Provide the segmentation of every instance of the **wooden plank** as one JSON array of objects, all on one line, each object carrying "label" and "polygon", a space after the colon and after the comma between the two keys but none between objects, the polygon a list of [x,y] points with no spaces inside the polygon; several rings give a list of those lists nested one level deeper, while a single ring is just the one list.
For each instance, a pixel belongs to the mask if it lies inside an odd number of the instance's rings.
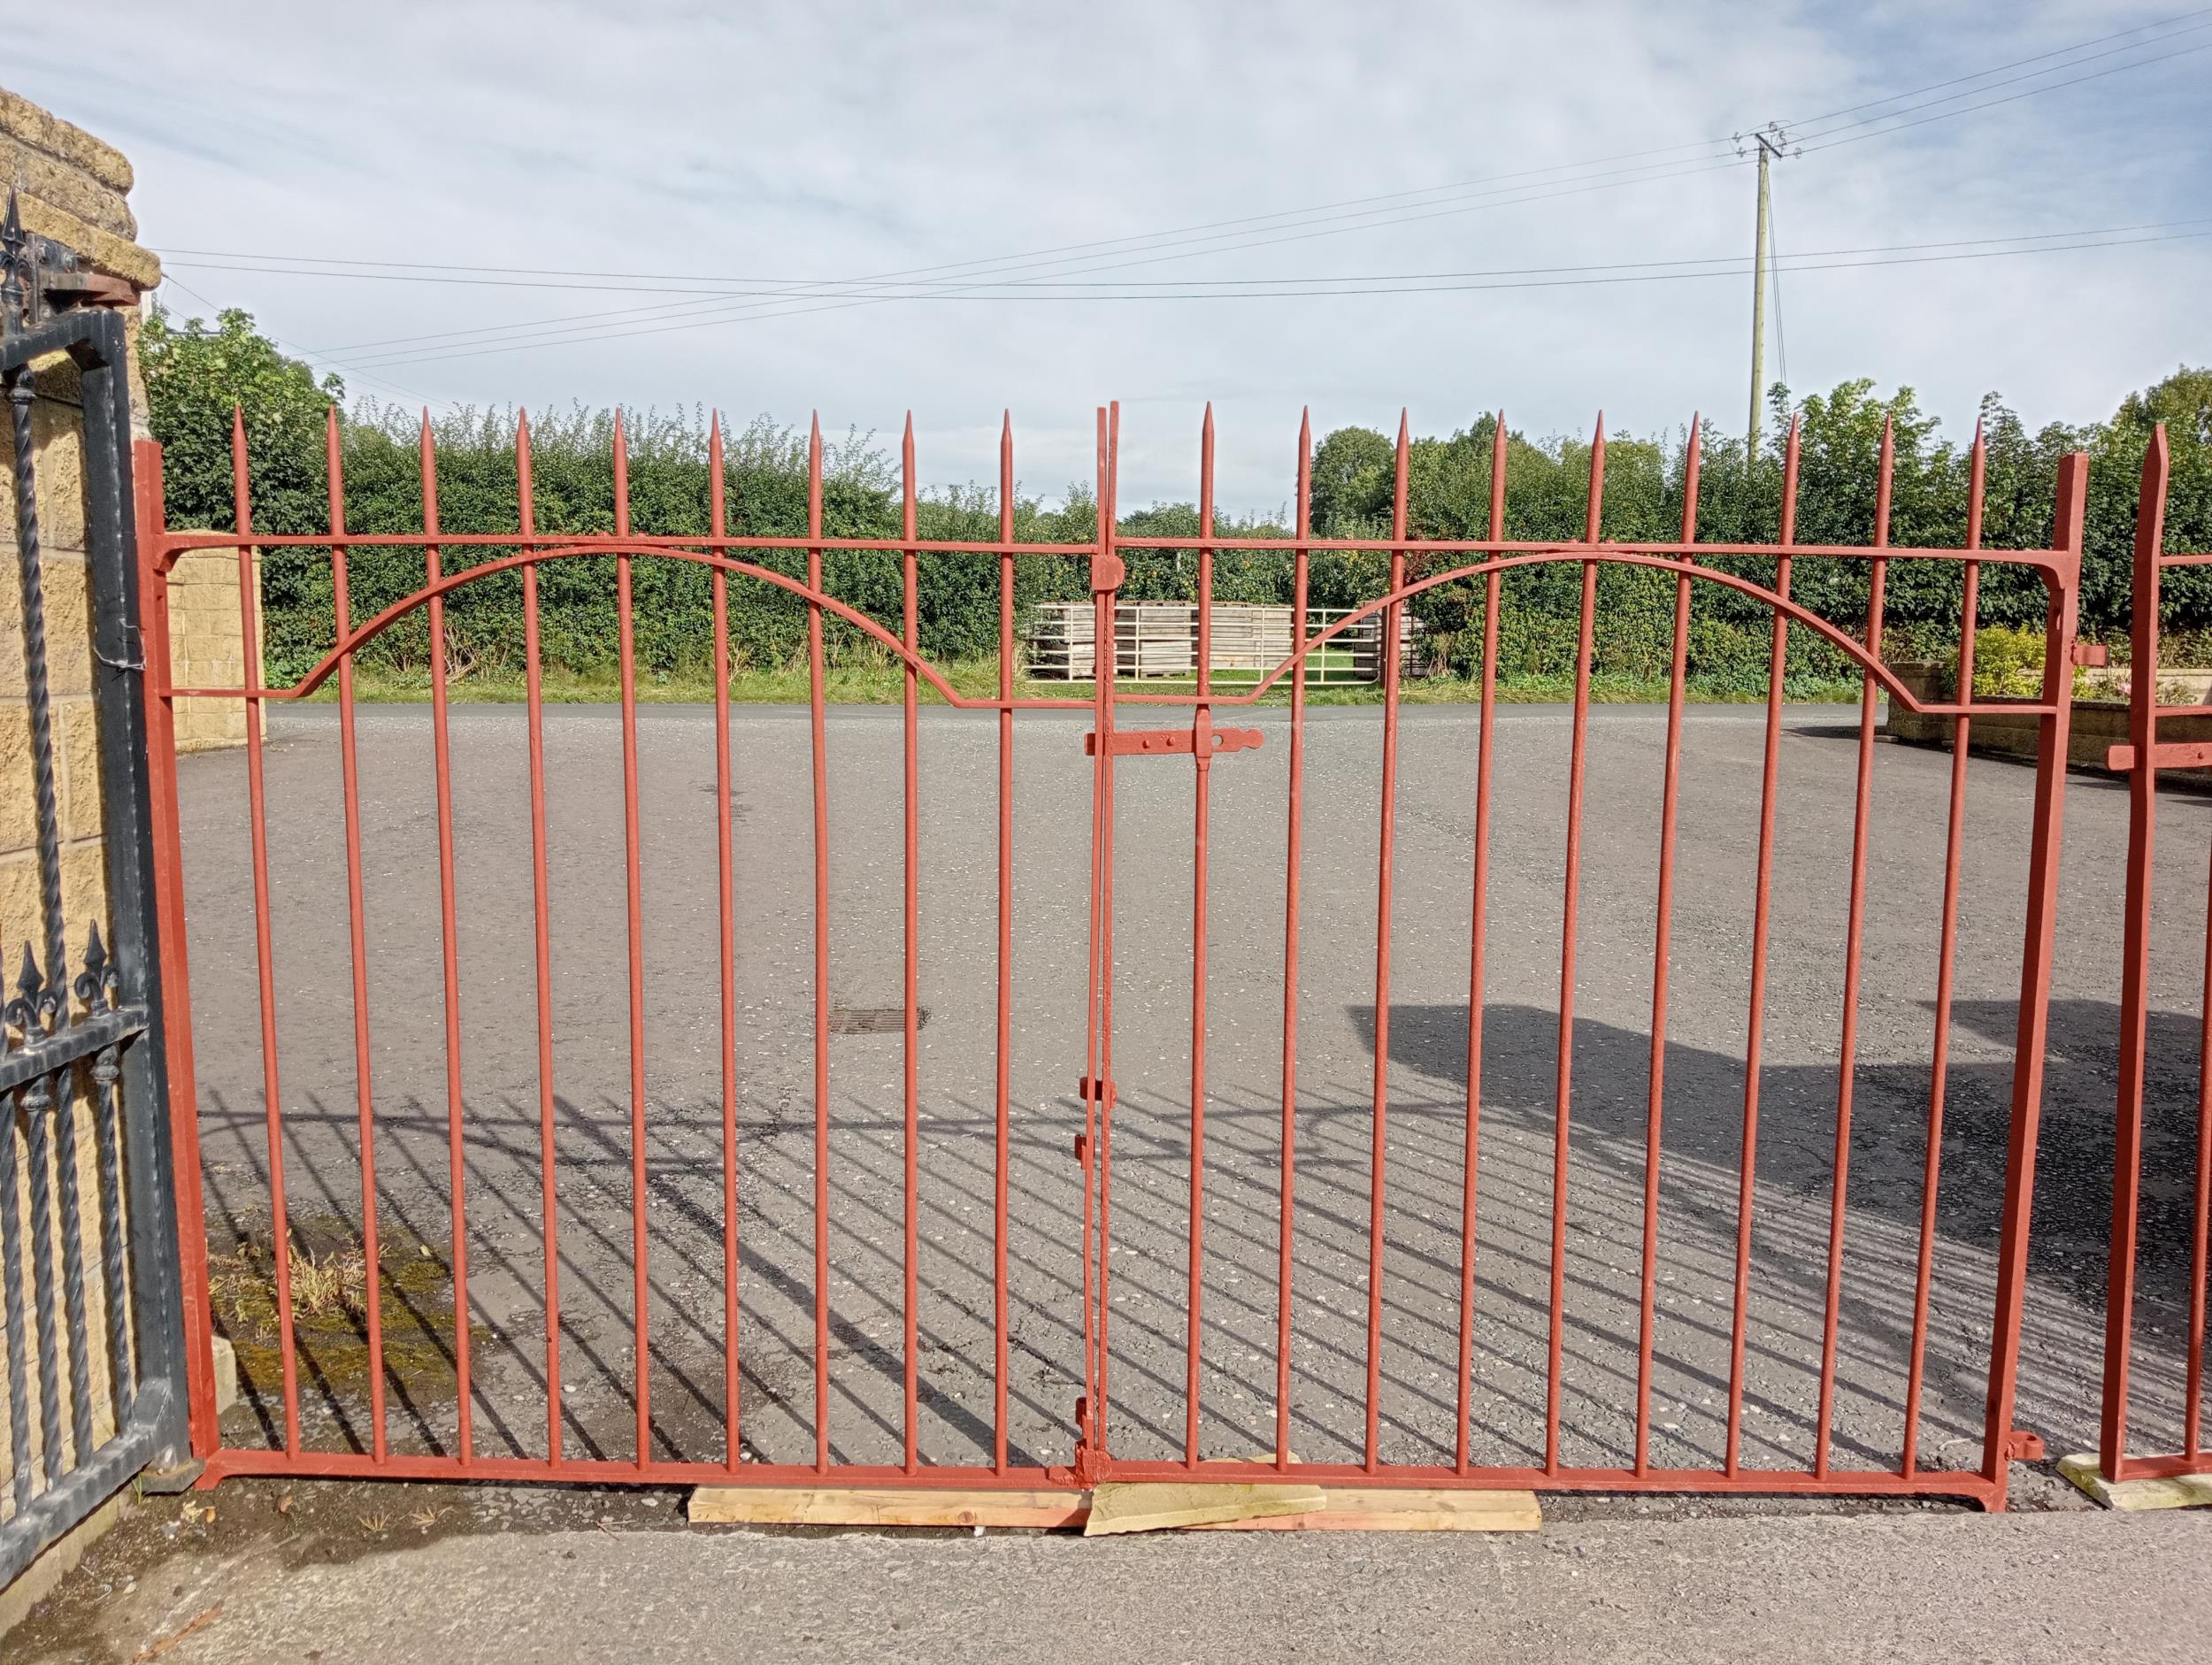
[{"label": "wooden plank", "polygon": [[2212,1507],[2212,1475],[2189,1475],[2109,1482],[2103,1477],[2097,1454],[2088,1453],[2062,1457],[2058,1464],[2062,1475],[2105,1507],[2121,1512]]},{"label": "wooden plank", "polygon": [[1320,1487],[1298,1484],[1258,1484],[1167,1481],[1102,1484],[1092,1493],[1093,1505],[1084,1528],[1086,1537],[1215,1525],[1233,1525],[1291,1520],[1324,1508],[1326,1500]]},{"label": "wooden plank", "polygon": [[910,1527],[992,1527],[1068,1528],[1081,1526],[1089,1512],[1085,1494],[1069,1490],[870,1488],[845,1486],[787,1487],[704,1485],[693,1490],[687,1516],[695,1523],[760,1523]]},{"label": "wooden plank", "polygon": [[[1118,1523],[1104,1530],[1465,1531],[1531,1531],[1541,1527],[1541,1508],[1533,1492],[1356,1486],[1187,1485],[1171,1482],[1118,1485]],[[694,1489],[687,1513],[694,1523],[810,1524],[872,1527],[989,1527],[1068,1530],[1085,1527],[1091,1514],[1090,1495],[1074,1491],[705,1485]],[[1193,1520],[1193,1513],[1256,1508],[1279,1512],[1233,1519]],[[1244,1494],[1236,1499],[1209,1500],[1166,1496],[1197,1492]]]},{"label": "wooden plank", "polygon": [[1292,1516],[1252,1519],[1194,1527],[1188,1530],[1224,1531],[1532,1531],[1541,1527],[1541,1511],[1535,1494],[1529,1491],[1476,1491],[1386,1487],[1330,1486],[1322,1509]]}]

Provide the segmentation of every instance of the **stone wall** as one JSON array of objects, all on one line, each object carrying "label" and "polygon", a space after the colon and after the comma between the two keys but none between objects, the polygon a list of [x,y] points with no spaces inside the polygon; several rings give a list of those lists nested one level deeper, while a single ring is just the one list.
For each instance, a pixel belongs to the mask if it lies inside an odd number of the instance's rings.
[{"label": "stone wall", "polygon": [[[33,407],[47,662],[57,774],[65,912],[73,960],[95,921],[110,935],[87,558],[81,392],[73,363],[60,357],[35,366],[38,397]],[[15,187],[24,229],[70,246],[126,298],[159,281],[158,260],[134,242],[136,226],[127,202],[131,166],[114,149],[13,94],[0,89],[0,191]],[[12,467],[0,468],[0,946],[11,993],[25,942],[42,940],[20,549],[18,545]],[[73,1105],[93,1401],[92,1442],[103,1441],[115,1427],[97,1244],[102,1220],[95,1167],[98,1149],[89,1103],[81,1093]],[[19,1217],[30,1238],[29,1149],[19,1113],[0,1126],[0,1137],[16,1141]],[[0,1495],[16,1463],[41,1460],[35,1361],[26,1361],[33,1396],[31,1450],[0,1452]],[[130,372],[133,432],[146,434],[145,403],[134,352]],[[0,1275],[20,1279],[27,1316],[33,1308],[28,1252],[24,1265],[0,1265]],[[58,1207],[53,1216],[57,1267],[63,1262]],[[70,1371],[66,1358],[57,1362],[65,1401]],[[65,1409],[64,1442],[73,1446],[74,1434]],[[135,307],[126,317],[134,349]],[[58,1201],[60,1175],[50,1176]]]}]

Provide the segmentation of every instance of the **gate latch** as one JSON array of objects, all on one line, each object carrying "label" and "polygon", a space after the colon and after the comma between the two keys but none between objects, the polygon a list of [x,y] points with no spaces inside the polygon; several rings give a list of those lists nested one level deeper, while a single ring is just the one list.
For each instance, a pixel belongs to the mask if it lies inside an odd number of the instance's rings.
[{"label": "gate latch", "polygon": [[[1166,730],[1114,730],[1108,738],[1110,755],[1196,755],[1202,763],[1216,755],[1260,748],[1263,733],[1256,729],[1216,728],[1203,716],[1189,729]],[[1095,756],[1097,738],[1094,731],[1085,733],[1085,754]]]}]

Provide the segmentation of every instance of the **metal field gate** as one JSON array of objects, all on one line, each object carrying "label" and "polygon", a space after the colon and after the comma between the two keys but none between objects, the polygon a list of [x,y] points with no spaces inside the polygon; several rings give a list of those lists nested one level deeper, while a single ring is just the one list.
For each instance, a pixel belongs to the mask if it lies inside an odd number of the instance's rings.
[{"label": "metal field gate", "polygon": [[[184,1359],[153,892],[153,845],[134,534],[127,347],[123,320],[106,310],[69,311],[50,318],[26,295],[23,275],[57,257],[22,234],[11,198],[0,278],[0,368],[12,429],[14,577],[21,611],[21,638],[1,650],[25,745],[9,762],[27,761],[30,798],[7,805],[9,824],[28,831],[31,858],[5,894],[24,909],[1,919],[10,971],[0,1032],[0,1340],[4,1354],[6,1480],[0,1486],[0,1587],[141,1471],[147,1490],[173,1490],[193,1477],[186,1461]],[[102,861],[105,896],[76,864],[88,850]],[[79,722],[88,680],[96,755]]]},{"label": "metal field gate", "polygon": [[[1694,437],[1678,540],[1601,539],[1607,446],[1592,446],[1584,535],[1540,542],[1505,535],[1505,426],[1496,427],[1486,536],[1417,541],[1402,426],[1389,535],[1317,538],[1310,520],[1310,434],[1301,430],[1294,534],[1235,547],[1286,560],[1295,650],[1259,680],[1216,687],[1208,653],[1216,559],[1214,430],[1202,442],[1197,528],[1177,538],[1118,530],[1118,410],[1096,415],[1095,526],[1079,543],[1016,539],[1010,425],[995,539],[920,536],[910,425],[902,533],[841,538],[827,530],[818,429],[803,536],[737,535],[718,428],[702,534],[641,534],[631,525],[631,457],[615,428],[611,524],[557,533],[537,525],[527,425],[515,444],[519,514],[511,526],[441,530],[437,454],[425,424],[421,525],[349,530],[334,418],[326,529],[256,531],[248,454],[235,434],[236,531],[162,526],[159,455],[142,448],[141,551],[164,919],[177,927],[168,1032],[181,1145],[195,1446],[210,1480],[236,1474],[1078,1488],[1107,1477],[1946,1495],[2002,1508],[2009,1465],[2068,740],[2086,457],[2062,464],[2053,547],[1985,552],[1974,501],[1962,544],[1923,549],[1889,541],[1892,447],[1884,436],[1870,544],[1794,541],[1799,447],[1792,432],[1773,544],[1699,541]],[[2039,750],[1994,975],[2007,1022],[1993,1155],[1966,1181],[1990,1221],[1962,1307],[1938,1271],[1959,1259],[1938,1240],[1959,961],[1965,745],[1953,765],[1926,963],[1937,993],[1921,1061],[1890,1075],[1911,1110],[1916,1184],[1886,1199],[1878,1289],[1850,1232],[1870,932],[1894,887],[1875,866],[1878,700],[1970,725],[1981,570],[2018,568],[2047,592]],[[1680,839],[1691,643],[1698,596],[1747,599],[1771,622],[1770,672],[1728,894],[1743,909],[1740,1060],[1724,1068],[1676,1039],[1688,1020],[1724,1021],[1671,996],[1712,955],[1703,918],[1678,918],[1677,889],[1705,852]],[[1174,550],[1195,562],[1199,645],[1188,687],[1096,683],[1088,696],[1026,688],[1017,672],[1018,575],[1048,565],[1082,576],[1103,639],[1132,550]],[[1414,598],[1448,585],[1480,594],[1478,724],[1442,848],[1401,809],[1430,759],[1394,664],[1376,707],[1324,712],[1306,667],[1379,615],[1390,641]],[[1586,856],[1615,794],[1593,792],[1600,599],[1623,572],[1672,592],[1669,702],[1640,749],[1655,875],[1633,940],[1586,893]],[[1816,1116],[1799,1091],[1776,1099],[1776,919],[1801,917],[1778,851],[1798,748],[1840,739],[1855,758],[1848,794],[1810,811],[1839,837],[1819,922],[1838,1022]],[[1493,767],[1520,731],[1500,694],[1503,588],[1548,574],[1579,598],[1571,699],[1549,762]],[[651,702],[638,637],[658,567],[704,572],[714,622],[711,724]],[[1887,576],[1900,564],[1963,572],[1960,694],[1917,698],[1881,652]],[[779,591],[804,610],[808,702],[803,723],[733,709],[732,601],[742,587]],[[171,677],[165,596],[180,561],[235,549],[242,684]],[[618,708],[569,716],[555,699],[546,598],[610,566]],[[511,585],[524,629],[520,709],[461,711],[446,610],[470,586]],[[995,687],[920,650],[933,566],[965,562],[995,586]],[[1414,1005],[1412,847],[1449,848],[1457,995]],[[282,684],[265,673],[259,619],[265,561],[328,597],[327,646]],[[1636,1109],[1619,1127],[1588,1121],[1617,1026],[1593,1017],[1593,977],[1632,960]],[[1793,637],[1863,685],[1855,725],[1805,739],[1785,719]],[[895,726],[832,712],[830,644],[841,633],[903,672]],[[427,713],[368,703],[356,660],[388,633],[426,628]],[[217,1422],[205,1339],[262,1301],[251,1409]],[[171,718],[185,702],[244,704],[243,759],[193,759],[180,777]],[[181,980],[188,894],[224,898],[190,915],[234,958],[242,988],[218,1030],[205,953]],[[1792,597],[1792,569],[1847,567],[1865,583],[1858,633]],[[1316,561],[1372,563],[1369,599],[1313,632]],[[365,1269],[335,1305],[366,1366],[305,1339],[342,1250]],[[365,553],[420,562],[403,593],[360,608],[349,598]],[[1505,813],[1540,793],[1560,812],[1557,841],[1500,843]],[[896,613],[833,594],[832,570],[895,570]],[[1886,1398],[1885,1449],[1836,1432],[1847,1396]],[[1450,1086],[1409,1095],[1400,1061],[1444,1035]],[[1812,1152],[1822,1185],[1793,1187],[1786,1221],[1763,1162]],[[1673,1167],[1670,1132],[1691,1109],[1725,1134]],[[476,1086],[485,1048],[520,1038],[511,1093]],[[1698,1190],[1695,1245],[1663,1231],[1663,1193]],[[1548,979],[1550,1008],[1530,1015],[1498,999],[1509,977]],[[495,935],[511,956],[494,993],[471,984],[471,958]],[[1955,1435],[1924,1434],[1937,1392],[1973,1400]],[[676,1069],[695,1095],[683,1128],[648,1080]],[[1611,1168],[1594,1230],[1583,1166],[1600,1142]],[[1540,861],[1541,935],[1523,928],[1524,863]],[[1801,1399],[1765,1385],[1781,1352],[1801,1363]],[[1503,1435],[1496,1382],[1517,1383],[1519,1432]],[[1762,1431],[1786,1411],[1809,1431],[1801,1451]],[[1022,799],[1023,775],[1050,773],[1049,817]],[[392,1242],[434,1271],[388,1277]],[[1931,1370],[1932,1312],[1942,1306],[1947,1365]],[[579,1409],[584,1371],[605,1381],[605,1407]],[[930,771],[958,757],[967,784],[943,793]],[[1324,1007],[1314,991],[1351,978],[1357,997]],[[211,1249],[218,1200],[239,1234]]]}]

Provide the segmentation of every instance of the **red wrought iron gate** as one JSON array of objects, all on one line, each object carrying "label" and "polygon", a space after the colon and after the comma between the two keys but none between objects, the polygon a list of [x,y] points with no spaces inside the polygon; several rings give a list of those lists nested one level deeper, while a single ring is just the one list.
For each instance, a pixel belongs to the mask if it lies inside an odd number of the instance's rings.
[{"label": "red wrought iron gate", "polygon": [[[613,435],[614,523],[607,532],[551,532],[534,524],[532,458],[526,422],[517,435],[519,515],[511,530],[456,533],[438,524],[436,455],[426,419],[420,450],[423,523],[419,531],[349,532],[344,518],[342,449],[333,418],[327,530],[278,535],[253,531],[249,457],[235,432],[236,530],[169,531],[162,523],[159,452],[142,448],[140,515],[152,690],[162,713],[152,755],[172,809],[180,801],[175,713],[181,701],[243,702],[245,859],[251,873],[252,1032],[220,1039],[258,1052],[259,1149],[249,1187],[266,1198],[276,1339],[257,1389],[263,1435],[218,1422],[205,1347],[193,1360],[193,1436],[209,1476],[280,1473],[912,1485],[1085,1486],[1103,1477],[1356,1477],[1367,1485],[1943,1494],[2003,1508],[2008,1470],[2053,940],[2086,457],[2062,464],[2053,546],[2037,551],[1981,549],[1982,452],[1978,442],[1967,534],[1961,547],[1903,549],[1888,541],[1893,454],[1886,434],[1877,481],[1872,542],[1800,545],[1794,539],[1799,447],[1793,430],[1777,542],[1700,542],[1694,423],[1678,540],[1640,543],[1602,540],[1606,439],[1592,446],[1584,535],[1567,542],[1506,537],[1506,428],[1494,428],[1486,537],[1417,541],[1410,526],[1409,446],[1402,423],[1386,537],[1321,538],[1313,533],[1310,434],[1302,429],[1294,534],[1237,536],[1237,550],[1288,561],[1295,646],[1257,679],[1221,686],[1210,655],[1216,560],[1213,422],[1202,439],[1196,532],[1180,536],[1125,533],[1118,517],[1118,410],[1097,413],[1096,529],[1084,543],[1016,539],[1010,426],[1002,439],[998,537],[926,541],[919,536],[913,438],[906,436],[902,536],[838,537],[825,531],[824,459],[813,439],[804,536],[732,535],[718,428],[709,457],[707,534],[640,534],[630,526],[629,459],[618,423]],[[534,990],[535,1084],[525,1123],[536,1137],[543,1356],[529,1364],[544,1437],[524,1439],[503,1414],[475,1420],[488,1390],[472,1378],[471,1178],[489,1112],[470,1101],[463,1064],[465,827],[457,819],[449,671],[440,649],[429,654],[430,823],[434,825],[445,1169],[440,1207],[450,1216],[440,1258],[458,1316],[444,1342],[455,1380],[454,1416],[403,1450],[389,1438],[375,1163],[399,1108],[379,1099],[371,1024],[374,932],[366,884],[356,656],[403,621],[426,615],[430,641],[443,644],[447,598],[467,585],[518,582],[524,618],[531,980]],[[1309,665],[1379,613],[1384,641],[1399,642],[1403,610],[1444,586],[1480,585],[1482,595],[1462,1091],[1447,1232],[1456,1253],[1435,1258],[1449,1285],[1427,1340],[1409,1344],[1390,1285],[1409,1222],[1391,1201],[1394,948],[1398,898],[1403,666],[1383,655],[1372,886],[1337,866],[1318,870],[1304,843],[1317,802],[1309,795]],[[650,982],[644,851],[654,794],[643,785],[634,571],[641,560],[703,566],[711,575],[718,1245],[719,1454],[658,1454],[655,1413],[649,1035]],[[559,1151],[580,1114],[556,1094],[565,1036],[551,916],[576,876],[550,853],[541,576],[563,563],[611,560],[618,644],[630,1454],[570,1449],[577,1419],[564,1413],[564,1289],[579,1280],[565,1254]],[[1710,1275],[1725,1321],[1700,1319],[1714,1437],[1707,1460],[1661,1461],[1683,1447],[1654,1407],[1662,1289],[1672,1284],[1662,1247],[1672,942],[1694,597],[1701,586],[1749,599],[1772,614],[1754,848],[1743,1069],[1729,1115],[1740,1130],[1733,1164],[1711,1164],[1715,1194],[1733,1201],[1701,1276]],[[1612,1293],[1627,1308],[1619,1366],[1584,1372],[1620,1388],[1606,1408],[1633,1423],[1614,1461],[1581,1460],[1591,1388],[1569,1389],[1571,1141],[1578,1083],[1577,1000],[1594,659],[1602,570],[1634,570],[1673,579],[1643,1110],[1631,1147],[1633,1276]],[[1552,1044],[1545,1126],[1550,1161],[1532,1216],[1540,1220],[1526,1333],[1541,1339],[1530,1450],[1502,1449],[1478,1404],[1477,1376],[1495,1349],[1480,1324],[1485,1076],[1502,585],[1513,575],[1563,566],[1578,579]],[[1981,1413],[1970,1466],[1924,1462],[1920,1441],[1963,862],[1977,587],[1984,564],[2003,563],[2032,573],[2048,593],[2041,694],[2024,708],[2040,724],[2028,829],[2022,955],[1995,1210],[2001,1216],[1970,1287],[1986,1318]],[[1825,1222],[1786,1252],[1804,1262],[1805,1461],[1753,1460],[1747,1420],[1763,1413],[1754,1377],[1770,1343],[1754,1321],[1755,1230],[1770,1183],[1761,1179],[1763,1049],[1776,870],[1790,633],[1802,633],[1853,667],[1863,686],[1855,752]],[[1844,1301],[1878,702],[1955,722],[1937,960],[1932,1051],[1913,1089],[1926,1107],[1920,1192],[1881,1293],[1894,1313],[1898,1440],[1886,1463],[1838,1460],[1832,1437],[1847,1348],[1870,1346],[1847,1324]],[[750,1279],[780,1285],[793,1333],[766,1336],[741,1316],[741,1181],[767,1160],[740,1116],[747,1048],[740,967],[756,948],[738,928],[728,601],[733,584],[764,585],[797,598],[807,612],[808,1062],[812,1142],[767,1219],[804,1254]],[[319,1116],[312,1137],[359,1166],[359,1218],[349,1220],[370,1269],[358,1324],[368,1349],[365,1406],[303,1417],[303,1387],[332,1404],[346,1396],[311,1365],[303,1385],[285,1155],[308,1135],[285,1124],[301,1100],[279,1069],[291,991],[280,976],[265,718],[334,685],[340,781],[352,1117]],[[942,1147],[936,1089],[925,1085],[924,684],[947,706],[996,713],[993,1051],[984,1141],[990,1229],[968,1231],[968,1262],[949,1266],[974,1292],[976,1452],[946,1462],[927,1449],[950,1364],[933,1367],[918,1315],[933,1293],[920,1226]],[[866,1247],[895,1345],[864,1340],[835,1310],[834,1224],[856,1178],[833,1105],[833,814],[826,628],[834,624],[901,666],[898,1089],[881,1152],[899,1197],[895,1253],[887,1237]],[[1009,1241],[1060,1207],[1027,1153],[1052,1122],[1015,1091],[1017,730],[1023,712],[1088,712],[1089,878],[1079,1077],[1078,1305],[1030,1297]],[[1191,758],[1188,1084],[1179,1343],[1115,1293],[1164,1240],[1156,1190],[1141,1246],[1117,1222],[1115,1150],[1118,822],[1166,779],[1167,759]],[[1222,894],[1210,853],[1217,764],[1283,769],[1279,1093],[1262,1164],[1250,1153],[1257,1112],[1244,1102],[1236,1150],[1210,1155],[1210,903]],[[1349,1245],[1341,1341],[1302,1368],[1299,1286],[1315,1275],[1300,1239],[1302,1184],[1311,1188],[1310,1092],[1302,1082],[1300,994],[1329,954],[1306,939],[1309,892],[1372,891],[1371,1086],[1365,1101],[1363,1205],[1331,1222]],[[1195,556],[1198,647],[1189,688],[1132,687],[1117,681],[1108,643],[1125,551]],[[1016,675],[1017,567],[1073,562],[1092,592],[1098,672],[1088,700],[1024,690]],[[1205,1229],[1265,1247],[1273,1288],[1238,1291],[1240,1354],[1272,1425],[1263,1449],[1224,1454],[1205,1433],[1208,1310],[1233,1303],[1211,1278]],[[1917,693],[1883,656],[1886,578],[1893,563],[1948,564],[1963,570],[1962,631],[1955,698]],[[179,559],[206,550],[235,550],[245,675],[234,687],[166,675],[170,586]],[[921,652],[926,563],[995,556],[999,661],[995,692],[979,693]],[[332,647],[289,687],[269,686],[259,663],[258,561],[328,562]],[[172,1078],[184,1139],[211,1113],[195,1083],[194,1016],[186,996],[187,837],[176,816],[157,830],[173,996],[167,1008]],[[1386,1354],[1415,1344],[1447,1389],[1422,1393],[1448,1430],[1432,1460],[1400,1458],[1386,1400],[1402,1394]],[[1381,592],[1310,635],[1306,625],[1315,556],[1386,563]],[[1841,561],[1865,571],[1868,614],[1855,636],[1791,594],[1793,564]],[[349,604],[349,556],[364,549],[422,550],[422,582],[357,621]],[[872,552],[898,561],[897,628],[828,590],[824,556]],[[200,1188],[188,1182],[180,1212],[197,1337],[223,1326],[211,1309],[209,1253]],[[1076,1400],[1072,1439],[1012,1434],[1022,1400],[1064,1393]],[[1147,1382],[1147,1429],[1117,1434],[1118,1377]],[[811,1447],[766,1450],[745,1431],[774,1408]],[[833,1411],[881,1430],[896,1454],[860,1462],[861,1439],[838,1432]],[[850,1385],[869,1346],[896,1397],[870,1401]],[[1340,1423],[1343,1457],[1302,1454],[1294,1439]],[[1077,1359],[1018,1333],[1061,1321],[1080,1347]],[[1117,1352],[1116,1328],[1140,1328],[1173,1356]],[[1156,730],[1123,719],[1156,705],[1189,712],[1187,725]],[[1243,1201],[1211,1199],[1233,1165]],[[1147,1054],[1175,1044],[1148,1024]],[[196,1150],[181,1153],[188,1180],[200,1172]],[[624,1251],[596,1219],[603,1254]]]}]

